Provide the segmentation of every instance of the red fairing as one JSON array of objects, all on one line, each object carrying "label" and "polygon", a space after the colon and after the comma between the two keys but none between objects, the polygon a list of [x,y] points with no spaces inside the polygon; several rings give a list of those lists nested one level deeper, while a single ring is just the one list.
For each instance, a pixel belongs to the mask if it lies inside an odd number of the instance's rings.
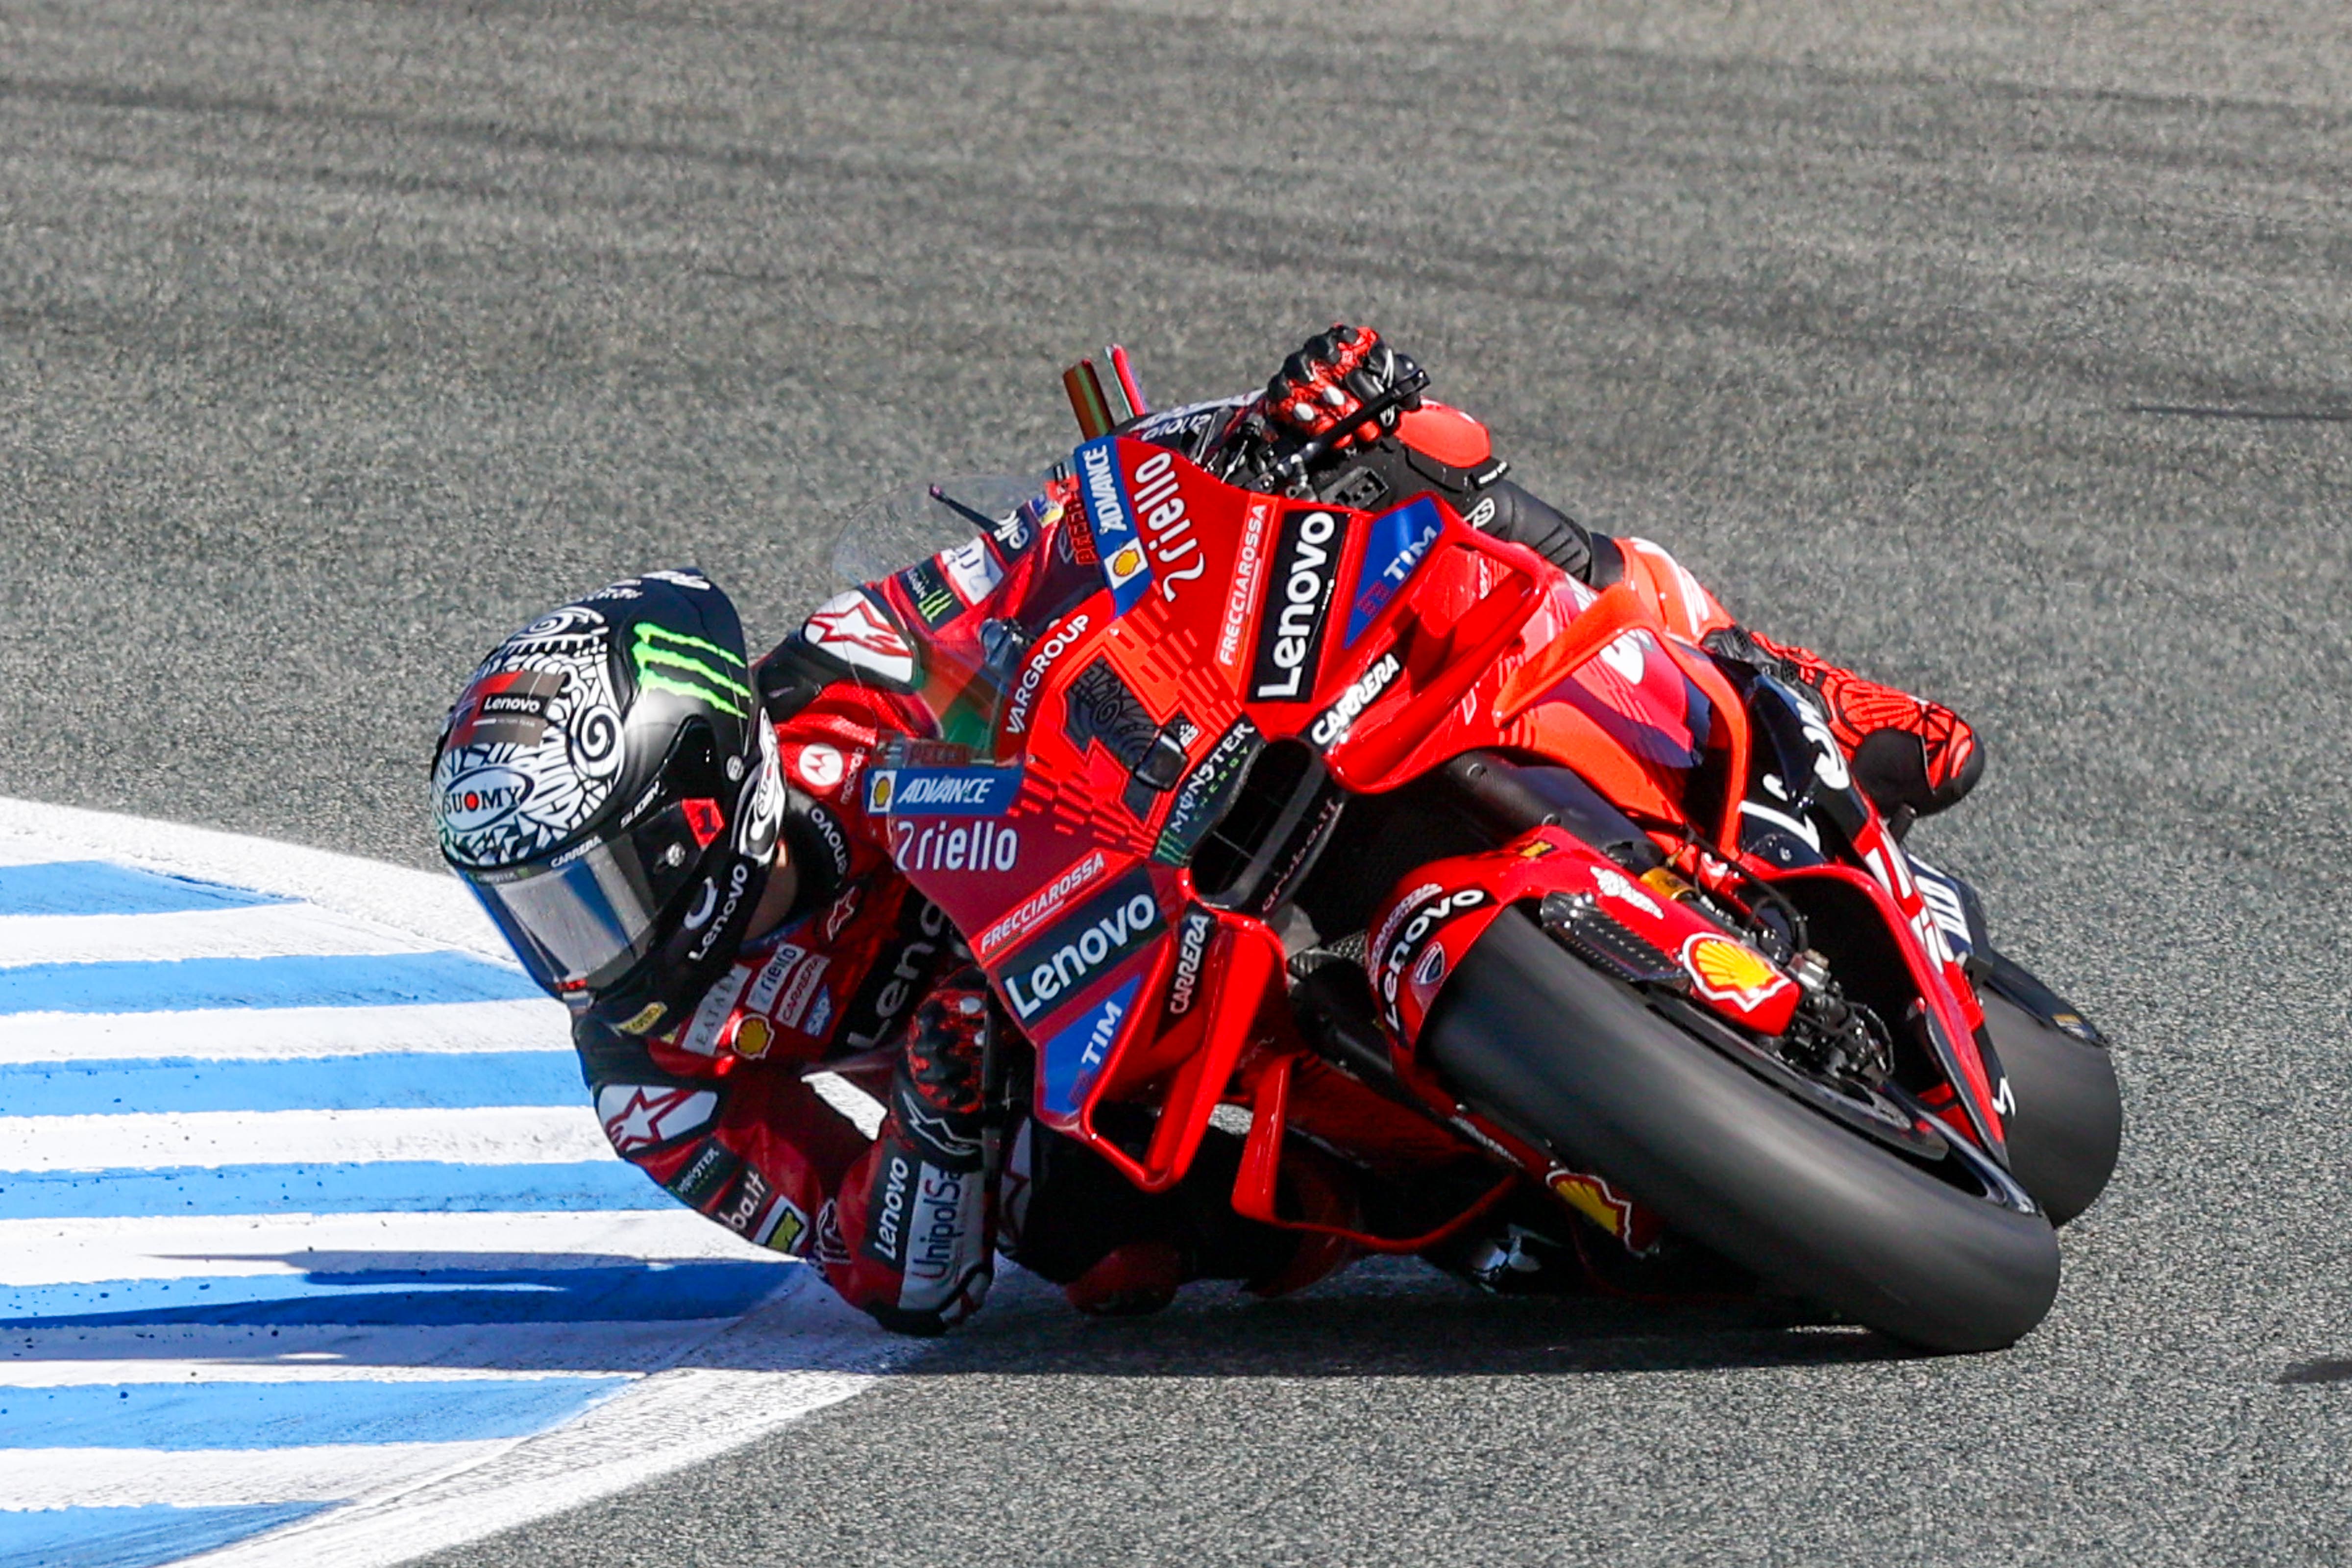
[{"label": "red fairing", "polygon": [[1467,414],[1425,397],[1421,407],[1401,414],[1397,435],[1405,444],[1444,464],[1465,470],[1478,468],[1492,458],[1492,439],[1486,426]]},{"label": "red fairing", "polygon": [[[1982,1018],[1895,847],[1871,817],[1854,839],[1869,864],[1784,874],[1738,848],[1751,740],[1741,693],[1697,642],[1730,618],[1664,551],[1631,542],[1624,579],[1598,595],[1525,548],[1480,534],[1430,494],[1378,513],[1237,489],[1150,443],[1108,436],[1076,449],[1066,475],[991,531],[830,605],[810,636],[890,689],[836,685],[776,731],[782,760],[842,890],[742,957],[694,1013],[657,1037],[590,1054],[599,1111],[616,1147],[688,1203],[756,1240],[813,1253],[840,1291],[895,1328],[934,1332],[977,1308],[988,1288],[994,1219],[979,1142],[929,1077],[973,1053],[958,1020],[992,1019],[1032,1068],[1031,1132],[1076,1139],[1120,1180],[1159,1194],[1186,1180],[1220,1105],[1254,1107],[1233,1205],[1266,1224],[1308,1233],[1324,1268],[1355,1247],[1409,1251],[1431,1245],[1526,1179],[1539,1183],[1638,1252],[1655,1230],[1622,1192],[1465,1113],[1413,1061],[1413,1045],[1447,979],[1501,910],[1555,896],[1660,956],[1654,983],[1762,1037],[1790,1030],[1801,986],[1705,905],[1735,910],[1747,884],[1829,875],[1864,889],[1909,964],[1954,1085],[1996,1149],[2000,1127],[1973,1036]],[[1648,833],[1672,867],[1638,877],[1560,827],[1540,827],[1496,850],[1434,862],[1400,884],[1369,920],[1367,969],[1407,1095],[1378,1094],[1309,1053],[1290,1014],[1285,947],[1269,922],[1314,868],[1348,796],[1395,790],[1470,750],[1566,763]],[[1502,1173],[1480,1203],[1418,1237],[1377,1236],[1324,1175],[1285,1177],[1290,1129],[1389,1174],[1486,1157]],[[888,1115],[870,1145],[802,1080],[823,1066],[887,1098]],[[1433,405],[1405,433],[1450,463],[1484,445]]]},{"label": "red fairing", "polygon": [[1503,910],[1555,892],[1591,900],[1593,908],[1682,970],[1688,994],[1732,1022],[1770,1037],[1787,1029],[1801,995],[1796,983],[1739,937],[1675,896],[1681,879],[1663,871],[1640,879],[1559,827],[1538,827],[1498,850],[1431,863],[1402,883],[1377,912],[1367,944],[1367,964],[1378,1007],[1402,1046],[1409,1051],[1446,979]]}]

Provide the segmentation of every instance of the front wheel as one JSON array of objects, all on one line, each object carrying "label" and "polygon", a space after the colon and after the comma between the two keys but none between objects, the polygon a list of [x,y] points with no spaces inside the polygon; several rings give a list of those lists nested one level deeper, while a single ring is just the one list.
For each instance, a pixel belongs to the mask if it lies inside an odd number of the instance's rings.
[{"label": "front wheel", "polygon": [[1939,1174],[1809,1110],[1643,1005],[1637,994],[1593,971],[1552,943],[1521,910],[1498,918],[1455,972],[1421,1037],[1419,1052],[1471,1105],[1528,1138],[1620,1184],[1677,1230],[1766,1279],[1883,1331],[1930,1350],[1962,1352],[2004,1347],[2036,1327],[2055,1298],[2060,1261],[2051,1225],[1983,1161]]},{"label": "front wheel", "polygon": [[2113,1059],[2107,1048],[2073,1037],[1992,990],[1979,991],[1987,1028],[2010,1082],[2015,1108],[2003,1116],[2012,1172],[2056,1226],[2063,1226],[2089,1207],[2104,1189],[2118,1160],[2122,1126],[2122,1106]]}]

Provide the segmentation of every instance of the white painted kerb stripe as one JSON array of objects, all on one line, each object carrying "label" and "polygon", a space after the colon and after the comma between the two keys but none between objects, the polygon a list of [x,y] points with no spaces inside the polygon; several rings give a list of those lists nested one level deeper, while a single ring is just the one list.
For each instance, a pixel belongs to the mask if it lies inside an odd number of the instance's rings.
[{"label": "white painted kerb stripe", "polygon": [[0,1286],[34,1286],[111,1280],[303,1274],[330,1254],[338,1268],[351,1268],[358,1257],[373,1270],[447,1268],[451,1255],[464,1255],[467,1268],[486,1270],[594,1266],[605,1261],[725,1259],[766,1260],[782,1271],[796,1268],[681,1205],[672,1209],[602,1213],[206,1215],[0,1222]]},{"label": "white painted kerb stripe", "polygon": [[307,900],[327,909],[414,933],[436,946],[457,946],[509,964],[512,956],[489,921],[455,878],[297,846],[162,822],[22,800],[0,799],[0,842],[12,837],[22,861],[100,858]]},{"label": "white painted kerb stripe", "polygon": [[76,1375],[83,1364],[123,1367],[142,1358],[163,1368],[205,1367],[235,1381],[266,1380],[278,1368],[338,1369],[357,1376],[435,1378],[454,1375],[649,1372],[677,1363],[683,1350],[734,1325],[731,1317],[639,1321],[572,1321],[535,1324],[521,1334],[509,1323],[407,1325],[146,1323],[11,1329],[0,1340],[0,1384],[36,1386],[47,1380],[58,1383],[152,1381],[131,1375],[84,1378]]},{"label": "white painted kerb stripe", "polygon": [[[878,1331],[834,1316],[809,1349],[857,1356],[864,1371],[812,1370],[766,1373],[681,1369],[657,1374],[598,1405],[565,1427],[516,1444],[509,1451],[442,1480],[397,1489],[253,1540],[184,1561],[178,1568],[383,1568],[571,1509],[657,1477],[698,1465],[862,1391],[875,1381],[872,1374],[910,1352],[876,1345]],[[824,1300],[812,1290],[782,1305],[788,1311],[806,1298]]]},{"label": "white painted kerb stripe", "polygon": [[[266,1361],[100,1360],[68,1362],[0,1362],[0,1390],[129,1384],[183,1386],[217,1383],[373,1383],[555,1380],[582,1376],[578,1370],[541,1368],[521,1370],[446,1366],[389,1366],[330,1359],[306,1360],[281,1358]],[[597,1374],[632,1370],[597,1367]],[[20,1342],[23,1337],[10,1330],[8,1339]],[[33,1505],[14,1505],[0,1500],[0,1508]],[[667,1335],[674,1351],[677,1333]]]},{"label": "white painted kerb stripe", "polygon": [[299,903],[143,914],[0,915],[0,967],[36,963],[179,960],[191,958],[383,954],[429,950],[420,937]]},{"label": "white painted kerb stripe", "polygon": [[56,1448],[12,1450],[0,1472],[0,1510],[32,1510],[165,1505],[196,1507],[349,1499],[391,1486],[417,1484],[475,1465],[513,1446],[507,1440],[427,1444],[331,1445],[265,1450],[176,1451],[141,1449]]},{"label": "white painted kerb stripe", "polygon": [[351,1056],[391,1052],[472,1053],[535,1049],[571,1051],[565,1009],[552,1000],[527,1000],[342,1008],[226,1009],[102,1015],[48,1013],[0,1015],[0,1064],[180,1057],[226,1060]]},{"label": "white painted kerb stripe", "polygon": [[415,1161],[487,1164],[562,1163],[612,1157],[612,1149],[590,1107],[583,1106],[153,1113],[105,1116],[0,1117],[0,1169],[23,1172],[352,1162]]}]

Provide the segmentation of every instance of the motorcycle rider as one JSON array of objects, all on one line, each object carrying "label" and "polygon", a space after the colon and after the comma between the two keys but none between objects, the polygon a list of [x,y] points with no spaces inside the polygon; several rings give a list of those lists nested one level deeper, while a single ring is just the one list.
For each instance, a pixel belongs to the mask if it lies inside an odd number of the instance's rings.
[{"label": "motorcycle rider", "polygon": [[[958,931],[895,870],[883,815],[867,816],[860,779],[882,735],[922,732],[921,710],[895,685],[909,649],[877,604],[911,614],[885,590],[838,595],[755,665],[728,597],[698,573],[677,570],[618,582],[531,623],[488,656],[449,711],[432,771],[440,844],[537,982],[570,1006],[584,1078],[612,1146],[681,1201],[755,1243],[814,1259],[842,1296],[898,1331],[936,1334],[982,1305],[999,1250],[1057,1285],[1082,1309],[1115,1313],[1163,1306],[1185,1279],[1225,1277],[1269,1296],[1303,1287],[1348,1260],[1342,1241],[1240,1219],[1228,1208],[1240,1141],[1213,1131],[1185,1181],[1167,1194],[1144,1194],[1087,1146],[1035,1124],[1017,1079],[990,1106],[988,1063],[1008,1025]],[[1858,783],[1897,816],[1946,809],[1977,782],[1982,753],[1957,715],[1745,630],[1662,548],[1587,531],[1503,477],[1482,426],[1433,402],[1392,396],[1418,370],[1368,329],[1335,326],[1290,356],[1262,393],[1140,419],[1129,432],[1244,481],[1311,441],[1327,448],[1305,477],[1327,500],[1379,509],[1433,489],[1474,524],[1532,548],[1595,587],[1630,578],[1688,641],[1803,683],[1820,695]],[[1349,1224],[1361,1202],[1351,1169],[1304,1142],[1285,1155],[1286,1205],[1308,1218]],[[873,1089],[886,1110],[871,1141],[805,1075],[824,1069]],[[1450,1261],[1496,1284],[1528,1258],[1490,1246]]]}]

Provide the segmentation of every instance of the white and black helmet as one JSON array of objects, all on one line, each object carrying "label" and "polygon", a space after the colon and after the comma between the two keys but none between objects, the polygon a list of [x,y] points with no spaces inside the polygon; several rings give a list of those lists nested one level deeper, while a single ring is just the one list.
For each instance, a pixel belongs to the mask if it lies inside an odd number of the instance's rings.
[{"label": "white and black helmet", "polygon": [[698,573],[681,569],[625,580],[551,612],[507,639],[478,668],[446,721],[432,770],[435,817],[443,855],[484,905],[535,982],[572,1007],[629,1033],[646,1034],[676,1019],[732,960],[765,886],[784,801],[772,731],[753,692],[738,613],[725,595]]}]

